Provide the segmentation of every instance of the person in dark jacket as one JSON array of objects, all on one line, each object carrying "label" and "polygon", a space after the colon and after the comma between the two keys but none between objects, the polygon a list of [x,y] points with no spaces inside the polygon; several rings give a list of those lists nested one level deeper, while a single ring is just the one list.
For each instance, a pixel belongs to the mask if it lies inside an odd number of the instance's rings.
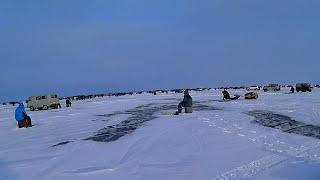
[{"label": "person in dark jacket", "polygon": [[290,92],[293,93],[295,92],[295,90],[293,86],[291,86]]},{"label": "person in dark jacket", "polygon": [[223,96],[223,100],[227,100],[231,99],[230,96],[229,92],[224,89],[222,92]]},{"label": "person in dark jacket", "polygon": [[239,95],[235,95],[235,96],[231,98],[229,92],[228,91],[224,89],[222,92],[223,96],[223,100],[235,100],[240,98],[240,96]]},{"label": "person in dark jacket", "polygon": [[18,123],[18,127],[21,128],[25,128],[32,127],[32,124],[30,116],[27,115],[23,103],[19,103],[19,106],[16,108],[15,113],[15,118]]},{"label": "person in dark jacket", "polygon": [[183,107],[187,108],[188,107],[192,107],[192,97],[190,95],[188,90],[185,90],[184,93],[184,97],[183,101],[181,101],[178,105],[178,111],[174,114],[177,115],[179,114],[182,113],[182,109]]},{"label": "person in dark jacket", "polygon": [[70,99],[67,99],[66,102],[66,107],[71,107],[72,103],[71,103]]}]

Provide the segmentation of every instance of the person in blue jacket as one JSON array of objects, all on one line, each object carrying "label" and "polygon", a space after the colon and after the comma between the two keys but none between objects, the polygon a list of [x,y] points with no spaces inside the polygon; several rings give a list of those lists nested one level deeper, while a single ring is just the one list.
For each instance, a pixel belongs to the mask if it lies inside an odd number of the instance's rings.
[{"label": "person in blue jacket", "polygon": [[25,128],[32,127],[32,124],[30,116],[28,116],[25,110],[25,107],[23,103],[19,103],[19,106],[16,108],[15,113],[15,118],[18,123],[18,127],[21,128]]}]

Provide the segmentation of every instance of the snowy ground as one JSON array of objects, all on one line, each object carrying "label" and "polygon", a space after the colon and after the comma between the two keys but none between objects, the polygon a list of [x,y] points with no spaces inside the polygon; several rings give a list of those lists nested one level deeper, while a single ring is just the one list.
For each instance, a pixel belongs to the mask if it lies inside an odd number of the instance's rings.
[{"label": "snowy ground", "polygon": [[[249,111],[267,111],[290,117],[295,120],[308,125],[320,126],[320,91],[316,89],[311,93],[285,94],[289,90],[284,90],[278,93],[266,93],[259,91],[259,100],[244,100],[221,102],[221,91],[194,92],[190,93],[196,103],[195,113],[176,116],[165,116],[163,112],[175,112],[173,108],[181,98],[182,94],[146,95],[140,95],[104,98],[85,101],[73,102],[73,107],[56,110],[28,112],[36,126],[28,129],[17,129],[14,117],[14,107],[6,106],[0,106],[0,179],[103,179],[162,180],[166,179],[183,180],[246,179],[320,179],[320,139],[284,132],[278,129],[263,126],[252,122],[256,119],[248,114]],[[246,91],[230,91],[231,94],[244,94]]]}]

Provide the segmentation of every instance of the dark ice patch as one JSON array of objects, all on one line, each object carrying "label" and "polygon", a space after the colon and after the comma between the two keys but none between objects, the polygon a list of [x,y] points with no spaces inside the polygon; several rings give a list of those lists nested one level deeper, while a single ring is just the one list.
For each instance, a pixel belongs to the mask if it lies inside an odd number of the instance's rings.
[{"label": "dark ice patch", "polygon": [[264,126],[273,128],[278,129],[284,132],[296,134],[306,136],[320,139],[320,127],[315,125],[307,124],[294,120],[290,117],[272,112],[268,111],[251,111],[247,113],[247,114],[254,117],[255,119],[253,122],[257,123]]},{"label": "dark ice patch", "polygon": [[63,141],[65,142],[61,142],[50,147],[62,146],[60,145],[65,145],[72,142],[73,141]]},{"label": "dark ice patch", "polygon": [[[91,140],[101,142],[110,142],[115,141],[124,136],[133,132],[147,122],[153,120],[157,118],[154,114],[161,111],[165,111],[170,110],[174,111],[178,108],[176,104],[149,104],[143,105],[130,110],[124,111],[120,111],[109,114],[99,115],[99,117],[103,117],[110,118],[117,115],[129,114],[130,117],[123,121],[115,125],[105,127],[97,132],[92,136],[85,139],[86,140]],[[194,111],[201,111],[222,110],[215,107],[202,104],[195,102],[193,107]]]},{"label": "dark ice patch", "polygon": [[207,105],[205,104],[201,104],[204,102],[195,102],[193,106],[193,110],[197,112],[198,111],[210,111],[219,110],[223,110],[223,108],[212,106]]}]

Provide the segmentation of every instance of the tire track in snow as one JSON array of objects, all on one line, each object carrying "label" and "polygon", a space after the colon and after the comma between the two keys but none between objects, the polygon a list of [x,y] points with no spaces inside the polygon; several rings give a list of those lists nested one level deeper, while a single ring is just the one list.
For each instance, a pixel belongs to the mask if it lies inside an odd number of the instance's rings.
[{"label": "tire track in snow", "polygon": [[[271,151],[277,153],[277,154],[266,156],[260,159],[253,161],[248,164],[241,166],[226,172],[214,178],[214,180],[225,179],[247,179],[254,176],[263,171],[268,169],[281,163],[289,160],[293,158],[301,158],[306,159],[317,162],[320,162],[320,152],[319,148],[320,146],[320,142],[313,146],[305,147],[306,146],[294,147],[287,143],[277,140],[271,143],[267,142],[272,138],[265,135],[257,137],[257,132],[253,130],[247,131],[237,124],[230,126],[229,122],[218,120],[212,121],[208,118],[203,117],[199,117],[203,122],[209,124],[210,127],[217,128],[226,134],[226,129],[229,133],[227,134],[233,134],[240,137],[244,137],[258,145],[263,145],[266,149]],[[214,124],[214,126],[211,125]]]},{"label": "tire track in snow", "polygon": [[262,147],[269,151],[277,153],[281,153],[289,155],[292,155],[295,150],[300,147],[295,147],[290,144],[289,144],[274,138],[277,138],[272,135],[260,135],[258,136],[256,131],[253,130],[249,131],[236,124],[233,124],[231,127],[229,122],[227,121],[216,121],[216,123],[208,120],[208,118],[198,117],[203,120],[205,120],[202,122],[208,123],[210,127],[217,128],[221,130],[223,134],[232,134],[241,138],[245,138],[249,141]]},{"label": "tire track in snow", "polygon": [[289,156],[272,155],[266,156],[260,159],[253,161],[246,165],[241,166],[234,169],[226,172],[212,179],[213,180],[220,180],[241,179],[247,179],[252,177],[263,171],[268,169],[281,163],[289,160],[295,157],[297,157],[301,156],[301,155],[318,148],[320,147],[320,143],[317,143],[316,145],[308,147],[304,147],[297,149],[295,153],[288,157]]}]

